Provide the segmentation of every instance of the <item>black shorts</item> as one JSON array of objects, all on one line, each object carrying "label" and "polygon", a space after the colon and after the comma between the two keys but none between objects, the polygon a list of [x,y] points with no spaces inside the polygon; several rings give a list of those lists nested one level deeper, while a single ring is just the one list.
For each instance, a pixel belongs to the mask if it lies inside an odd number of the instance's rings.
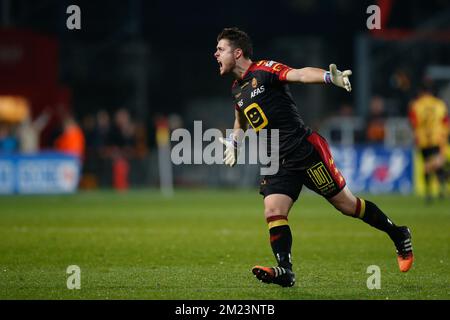
[{"label": "black shorts", "polygon": [[423,148],[421,150],[422,155],[425,161],[432,157],[436,155],[440,154],[440,147],[438,146],[431,146],[433,147]]},{"label": "black shorts", "polygon": [[[284,194],[288,196],[295,202],[298,198],[304,184],[310,189],[326,198],[330,198],[336,195],[345,187],[346,183],[344,178],[336,167],[327,142],[324,138],[314,131],[312,134],[307,137],[305,143],[310,144],[312,150],[310,154],[299,162],[296,168],[283,166],[283,160],[282,158],[278,173],[268,176],[264,176],[261,181],[260,188],[260,194],[265,197],[271,194]],[[287,160],[292,163],[292,159]]]}]

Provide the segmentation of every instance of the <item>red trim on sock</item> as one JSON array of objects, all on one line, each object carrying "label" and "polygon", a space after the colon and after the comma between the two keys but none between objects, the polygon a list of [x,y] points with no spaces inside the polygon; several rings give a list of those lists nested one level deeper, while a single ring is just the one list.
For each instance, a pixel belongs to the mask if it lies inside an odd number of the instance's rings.
[{"label": "red trim on sock", "polygon": [[282,237],[282,235],[280,232],[279,234],[273,235],[270,236],[270,241],[272,244],[275,240],[276,241]]},{"label": "red trim on sock", "polygon": [[275,215],[277,216],[273,216],[269,217],[266,219],[267,223],[279,220],[288,220],[287,216],[279,215]]}]

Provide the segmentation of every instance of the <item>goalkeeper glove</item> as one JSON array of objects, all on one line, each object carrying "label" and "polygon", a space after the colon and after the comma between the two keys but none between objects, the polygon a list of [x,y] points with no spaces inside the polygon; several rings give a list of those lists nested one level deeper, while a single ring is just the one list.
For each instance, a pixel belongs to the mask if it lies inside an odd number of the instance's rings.
[{"label": "goalkeeper glove", "polygon": [[225,156],[223,160],[225,165],[232,167],[237,163],[237,161],[239,150],[239,146],[238,141],[234,138],[233,134],[230,134],[229,138],[225,138],[219,137],[219,141],[224,144],[226,148],[224,153],[224,157]]},{"label": "goalkeeper glove", "polygon": [[349,80],[349,76],[353,74],[351,70],[346,70],[342,72],[338,70],[335,64],[330,64],[329,69],[329,71],[325,72],[324,77],[326,83],[332,83],[337,86],[346,89],[349,93],[351,90],[351,85]]}]

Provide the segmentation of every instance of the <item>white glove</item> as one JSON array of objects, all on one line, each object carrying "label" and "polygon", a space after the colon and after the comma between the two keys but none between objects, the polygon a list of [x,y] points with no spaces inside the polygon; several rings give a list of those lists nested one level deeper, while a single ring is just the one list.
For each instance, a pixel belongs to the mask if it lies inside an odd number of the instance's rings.
[{"label": "white glove", "polygon": [[224,152],[224,164],[228,166],[232,167],[236,164],[238,156],[239,150],[238,141],[234,140],[232,135],[230,135],[230,137],[225,139],[221,137],[219,137],[219,141],[224,144],[226,148]]},{"label": "white glove", "polygon": [[342,88],[346,89],[349,93],[351,90],[351,85],[349,80],[349,76],[353,74],[351,70],[346,70],[342,72],[338,70],[335,64],[330,64],[329,69],[329,73],[331,82],[335,85]]}]

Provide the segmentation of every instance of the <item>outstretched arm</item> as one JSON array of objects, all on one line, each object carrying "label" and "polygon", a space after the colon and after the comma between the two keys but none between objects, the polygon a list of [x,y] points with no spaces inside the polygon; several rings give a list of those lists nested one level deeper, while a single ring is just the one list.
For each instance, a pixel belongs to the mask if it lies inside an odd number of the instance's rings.
[{"label": "outstretched arm", "polygon": [[311,67],[307,67],[299,69],[293,69],[288,72],[286,78],[287,81],[293,83],[315,84],[326,83],[332,83],[337,86],[346,89],[349,93],[351,90],[351,85],[348,77],[352,74],[352,70],[346,70],[342,72],[337,69],[336,65],[332,64],[331,63],[329,72],[323,69]]},{"label": "outstretched arm", "polygon": [[318,68],[310,67],[306,67],[299,69],[293,69],[287,74],[286,79],[289,82],[296,83],[313,84],[317,84],[324,83],[324,77],[326,70]]}]

